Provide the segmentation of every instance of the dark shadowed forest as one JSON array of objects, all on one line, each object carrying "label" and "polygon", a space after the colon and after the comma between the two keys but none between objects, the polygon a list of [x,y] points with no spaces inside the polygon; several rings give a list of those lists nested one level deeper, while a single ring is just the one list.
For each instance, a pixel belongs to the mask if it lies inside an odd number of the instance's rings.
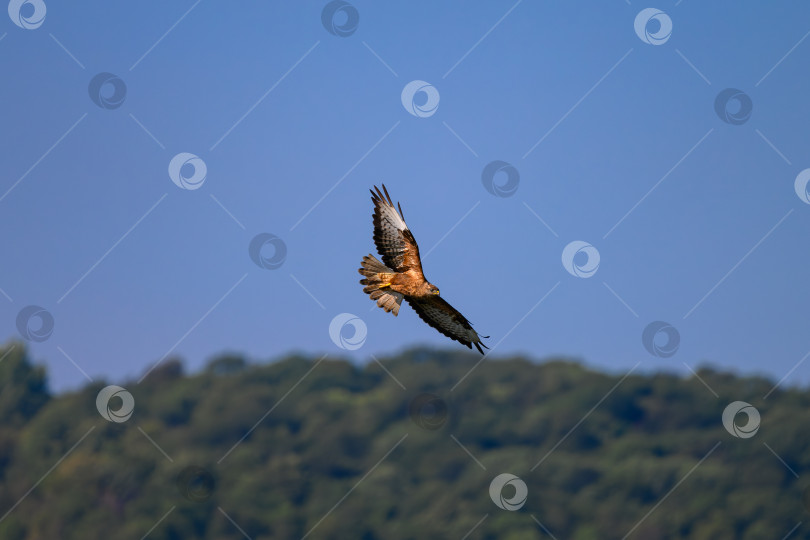
[{"label": "dark shadowed forest", "polygon": [[[340,359],[292,356],[257,365],[235,355],[216,357],[199,373],[185,373],[180,360],[167,360],[139,384],[134,381],[98,382],[71,393],[50,394],[45,370],[27,357],[23,344],[6,345],[0,367],[0,539],[237,539],[304,538],[395,539],[418,538],[554,539],[629,538],[752,539],[810,538],[806,488],[810,485],[810,390],[784,387],[773,390],[775,381],[702,369],[689,379],[667,374],[604,374],[567,360],[531,361],[526,358],[487,359],[465,377],[481,356],[446,350],[413,349],[360,366]],[[723,411],[737,400],[751,406],[724,424]],[[493,493],[491,482],[505,472],[518,478]]]}]

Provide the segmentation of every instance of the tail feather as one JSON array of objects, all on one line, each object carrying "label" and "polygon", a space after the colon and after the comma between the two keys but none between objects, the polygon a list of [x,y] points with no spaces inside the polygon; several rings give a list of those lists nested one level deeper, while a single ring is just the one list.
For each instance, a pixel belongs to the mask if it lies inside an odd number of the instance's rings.
[{"label": "tail feather", "polygon": [[363,267],[358,271],[364,275],[369,275],[373,273],[394,273],[395,271],[386,266],[372,255],[368,255],[363,257],[361,265]]},{"label": "tail feather", "polygon": [[367,255],[363,259],[358,273],[366,277],[360,281],[360,284],[365,285],[364,292],[368,294],[372,300],[376,300],[377,305],[382,308],[387,312],[393,312],[395,316],[397,315],[404,295],[394,291],[380,289],[381,285],[389,282],[395,276],[396,272],[388,267],[371,255]]}]

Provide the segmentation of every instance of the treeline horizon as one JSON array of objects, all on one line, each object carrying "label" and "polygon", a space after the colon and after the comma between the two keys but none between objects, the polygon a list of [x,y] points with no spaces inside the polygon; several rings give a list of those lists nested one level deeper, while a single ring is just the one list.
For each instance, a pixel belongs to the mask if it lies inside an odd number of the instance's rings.
[{"label": "treeline horizon", "polygon": [[[313,352],[296,349],[275,356],[261,357],[250,356],[231,349],[209,355],[199,366],[189,367],[186,358],[179,354],[168,356],[162,360],[156,359],[138,372],[115,377],[111,376],[96,376],[91,383],[82,381],[76,384],[54,388],[53,383],[48,376],[47,358],[30,356],[24,341],[12,339],[0,344],[0,356],[11,349],[22,349],[31,365],[44,368],[46,386],[50,395],[57,396],[83,390],[86,386],[100,383],[123,385],[137,384],[142,379],[148,379],[151,371],[157,370],[168,363],[172,372],[191,377],[210,371],[212,367],[234,362],[243,368],[265,366],[294,358],[316,360],[323,357],[325,361],[345,362],[361,368],[374,363],[372,355],[359,359],[336,352],[329,353],[317,351]],[[682,364],[675,365],[662,358],[651,358],[636,369],[639,374],[650,376],[658,374],[674,376],[689,381],[704,371],[739,378],[749,378],[769,382],[772,387],[802,391],[810,389],[810,380],[794,382],[788,380],[780,381],[774,376],[763,371],[753,372],[729,369],[704,358],[690,367],[695,373],[681,371]],[[586,370],[610,376],[622,376],[633,367],[611,368],[591,363],[582,356],[558,354],[543,356],[534,356],[521,353],[504,354],[492,353],[484,360],[491,362],[519,360],[539,365],[557,362],[568,363],[579,366]],[[420,344],[373,355],[381,359],[394,359],[414,355],[419,356],[425,353],[440,353],[445,356],[462,357],[473,366],[483,357],[479,354],[471,354],[468,350],[454,346],[440,347]]]},{"label": "treeline horizon", "polygon": [[[488,358],[470,372],[481,356],[454,349],[415,348],[367,362],[293,354],[257,364],[233,353],[213,357],[202,369],[187,374],[179,358],[166,359],[141,381],[97,382],[54,394],[48,389],[46,368],[31,361],[23,343],[8,343],[0,353],[0,538],[256,538],[508,538],[810,538],[810,429],[810,388],[778,385],[764,376],[744,376],[703,367],[690,377],[667,372],[607,373],[570,359]],[[494,477],[509,472],[527,487],[525,500],[507,510],[490,491]],[[517,495],[513,483],[500,492],[508,499]]]}]

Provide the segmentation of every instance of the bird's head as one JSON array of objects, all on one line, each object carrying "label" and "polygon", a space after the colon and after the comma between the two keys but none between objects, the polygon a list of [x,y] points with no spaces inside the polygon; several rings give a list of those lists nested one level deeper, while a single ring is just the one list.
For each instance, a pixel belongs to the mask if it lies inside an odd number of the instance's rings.
[{"label": "bird's head", "polygon": [[439,288],[432,284],[429,284],[428,288],[428,292],[432,295],[437,295],[437,297],[440,293]]}]

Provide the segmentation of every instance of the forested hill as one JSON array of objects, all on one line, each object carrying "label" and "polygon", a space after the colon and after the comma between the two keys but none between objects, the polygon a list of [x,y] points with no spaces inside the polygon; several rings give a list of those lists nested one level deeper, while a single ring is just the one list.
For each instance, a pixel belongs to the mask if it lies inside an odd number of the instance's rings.
[{"label": "forested hill", "polygon": [[604,374],[567,361],[532,362],[522,358],[487,359],[465,377],[481,356],[455,351],[416,349],[361,366],[337,359],[293,357],[255,366],[234,355],[215,359],[201,373],[185,374],[179,361],[167,361],[142,381],[95,382],[74,393],[50,395],[44,370],[30,362],[22,345],[13,343],[0,352],[0,538],[17,539],[262,539],[303,538],[391,539],[420,538],[556,539],[624,538],[757,539],[810,538],[810,520],[805,501],[810,479],[810,390],[774,387],[774,380],[740,377],[705,369],[687,380],[672,375]]}]

